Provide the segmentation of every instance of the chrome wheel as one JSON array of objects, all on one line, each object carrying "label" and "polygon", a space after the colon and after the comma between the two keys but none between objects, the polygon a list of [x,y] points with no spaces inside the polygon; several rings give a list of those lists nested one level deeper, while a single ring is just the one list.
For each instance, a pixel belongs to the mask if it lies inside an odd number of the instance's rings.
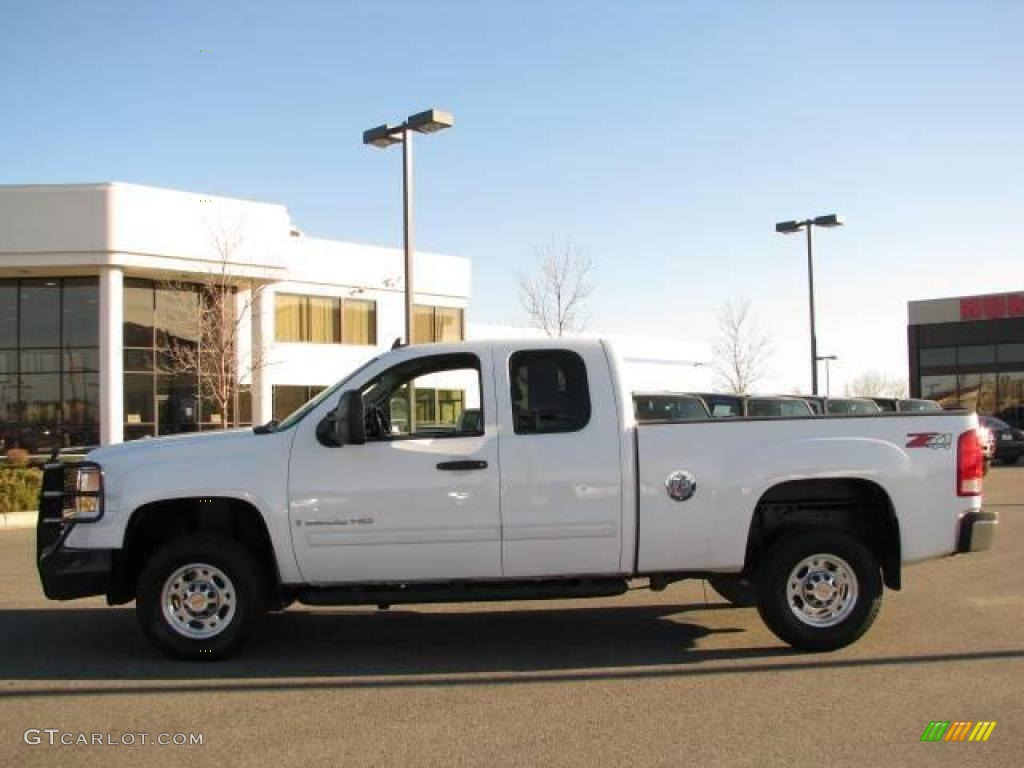
[{"label": "chrome wheel", "polygon": [[815,554],[801,560],[792,570],[787,581],[786,594],[788,605],[795,616],[806,625],[819,628],[831,627],[843,622],[852,612],[858,600],[858,582],[854,571],[848,563],[840,557],[829,554]]},{"label": "chrome wheel", "polygon": [[168,625],[178,634],[191,639],[204,639],[217,636],[229,626],[236,612],[237,596],[232,580],[220,569],[207,563],[192,563],[176,569],[165,581],[161,593],[161,603],[163,616]]}]

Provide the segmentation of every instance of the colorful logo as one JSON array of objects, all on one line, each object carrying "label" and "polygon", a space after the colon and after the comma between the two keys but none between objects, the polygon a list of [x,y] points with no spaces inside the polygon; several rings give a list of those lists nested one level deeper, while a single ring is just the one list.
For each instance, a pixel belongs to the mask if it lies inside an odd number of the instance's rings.
[{"label": "colorful logo", "polygon": [[948,433],[907,433],[906,448],[928,448],[934,450],[938,450],[942,449],[949,450],[952,445],[952,435]]},{"label": "colorful logo", "polygon": [[925,729],[919,741],[926,742],[951,741],[987,741],[991,735],[996,725],[996,721],[931,721]]}]

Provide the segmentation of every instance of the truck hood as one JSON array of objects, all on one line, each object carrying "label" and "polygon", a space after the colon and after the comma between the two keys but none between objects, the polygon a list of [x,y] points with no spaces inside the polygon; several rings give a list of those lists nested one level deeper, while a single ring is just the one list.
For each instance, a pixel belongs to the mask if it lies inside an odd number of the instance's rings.
[{"label": "truck hood", "polygon": [[203,461],[212,456],[223,457],[233,451],[246,452],[259,441],[265,441],[273,435],[256,435],[251,428],[192,433],[154,438],[145,438],[99,448],[89,452],[87,459],[103,465],[133,464],[137,462],[166,461],[180,461],[187,457],[191,460]]}]

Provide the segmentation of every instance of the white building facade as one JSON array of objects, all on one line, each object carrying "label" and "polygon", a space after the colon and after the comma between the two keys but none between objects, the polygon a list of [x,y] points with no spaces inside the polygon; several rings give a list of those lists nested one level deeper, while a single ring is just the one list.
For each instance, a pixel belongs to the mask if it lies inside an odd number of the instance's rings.
[{"label": "white building facade", "polygon": [[[35,453],[64,448],[115,443],[127,439],[264,422],[280,417],[404,336],[404,288],[401,250],[305,237],[294,227],[285,206],[122,183],[0,186],[0,447],[23,447]],[[199,372],[181,371],[169,357],[169,350],[199,341],[197,308],[204,281],[217,272],[228,274],[237,294],[239,396],[225,414],[203,394]],[[414,342],[463,339],[471,281],[470,261],[463,258],[420,252],[416,254]]]}]

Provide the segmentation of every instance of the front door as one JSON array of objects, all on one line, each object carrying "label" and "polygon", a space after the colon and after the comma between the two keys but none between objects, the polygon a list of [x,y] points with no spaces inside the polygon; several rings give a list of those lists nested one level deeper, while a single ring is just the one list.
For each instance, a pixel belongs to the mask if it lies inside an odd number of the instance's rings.
[{"label": "front door", "polygon": [[490,380],[490,355],[486,351],[449,354],[416,354],[414,347],[405,359],[374,375],[359,387],[367,416],[367,441],[364,445],[324,446],[316,439],[315,424],[303,424],[293,443],[290,477],[290,518],[298,566],[305,580],[311,583],[379,582],[493,578],[501,576],[501,552],[497,436],[493,386],[482,385]]}]

